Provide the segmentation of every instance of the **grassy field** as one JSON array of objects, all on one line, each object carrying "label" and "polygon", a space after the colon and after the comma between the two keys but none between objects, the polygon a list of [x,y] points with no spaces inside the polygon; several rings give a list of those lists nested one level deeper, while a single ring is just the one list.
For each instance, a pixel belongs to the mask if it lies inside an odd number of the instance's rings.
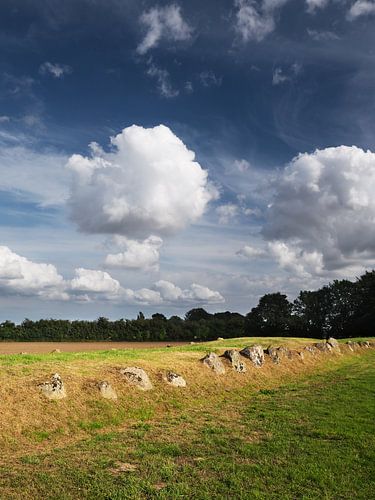
[{"label": "grassy field", "polygon": [[[0,357],[0,448],[0,498],[71,499],[147,499],[278,498],[375,499],[374,465],[375,461],[375,349],[343,354],[322,354],[317,357],[306,357],[304,361],[287,360],[279,366],[268,363],[261,369],[249,367],[247,374],[228,373],[221,377],[212,374],[197,362],[204,352],[215,349],[219,354],[227,347],[244,347],[250,339],[234,339],[202,345],[145,351],[115,351],[37,356],[28,355]],[[137,364],[147,369],[155,385],[155,391],[142,393],[125,385],[118,376],[118,368],[128,363]],[[44,379],[57,370],[67,383],[68,399],[54,402],[44,400],[35,388],[36,381]],[[89,383],[104,378],[111,381],[120,395],[117,402],[101,401]],[[186,390],[167,387],[158,377],[160,370],[170,368],[183,373],[188,382]],[[260,339],[265,346],[285,343],[295,349],[311,341],[304,339]]]}]

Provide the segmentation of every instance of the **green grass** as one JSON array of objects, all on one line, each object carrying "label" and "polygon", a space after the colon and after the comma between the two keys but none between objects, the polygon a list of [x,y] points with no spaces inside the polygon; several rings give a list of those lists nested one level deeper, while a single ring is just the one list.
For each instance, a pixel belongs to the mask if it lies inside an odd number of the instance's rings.
[{"label": "green grass", "polygon": [[[108,431],[101,424],[99,408],[96,420],[81,423],[91,435],[78,443],[44,451],[41,442],[49,436],[35,433],[36,449],[0,462],[0,498],[87,499],[229,499],[375,499],[375,424],[375,352],[366,349],[360,356],[344,356],[325,370],[296,379],[290,383],[256,391],[248,387],[233,390],[207,402],[206,407],[171,406],[162,420],[146,407],[133,416],[137,422],[126,428]],[[120,464],[132,464],[134,471],[120,472]]]},{"label": "green grass", "polygon": [[[313,342],[318,342],[322,339],[281,337],[244,337],[242,338],[225,339],[221,341],[202,342],[191,345],[186,345],[168,348],[163,347],[142,349],[130,349],[106,350],[100,351],[35,354],[0,355],[0,367],[25,366],[43,363],[50,362],[57,364],[79,361],[107,361],[118,362],[145,360],[155,360],[160,354],[176,352],[197,353],[205,353],[210,350],[221,353],[223,349],[232,348],[240,349],[252,344],[261,344],[265,348],[271,345],[278,346],[282,345],[303,346]],[[354,338],[352,339],[341,339],[339,342],[367,340],[367,338]]]}]

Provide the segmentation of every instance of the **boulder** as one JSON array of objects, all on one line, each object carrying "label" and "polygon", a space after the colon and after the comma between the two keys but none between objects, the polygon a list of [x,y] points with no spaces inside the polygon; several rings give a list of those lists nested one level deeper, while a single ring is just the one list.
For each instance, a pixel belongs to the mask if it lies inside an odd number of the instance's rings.
[{"label": "boulder", "polygon": [[259,345],[256,345],[252,346],[246,347],[240,351],[241,355],[250,359],[253,364],[258,367],[262,366],[264,362],[264,354],[263,347]]},{"label": "boulder", "polygon": [[116,392],[109,382],[105,381],[102,381],[98,383],[98,388],[101,396],[106,399],[113,400],[117,400],[117,394]]},{"label": "boulder", "polygon": [[302,362],[304,359],[304,353],[300,351],[298,351],[297,354],[301,360]]},{"label": "boulder", "polygon": [[362,341],[358,342],[360,346],[360,347],[369,348],[370,346],[369,342],[367,341]]},{"label": "boulder", "polygon": [[279,364],[282,358],[286,358],[291,359],[292,357],[292,351],[290,351],[287,347],[283,346],[279,347],[275,347],[269,346],[265,351],[265,353],[269,355],[271,359],[275,364]]},{"label": "boulder", "polygon": [[203,358],[201,360],[203,364],[212,370],[217,374],[224,374],[225,372],[225,368],[222,362],[216,353],[212,352],[210,352]]},{"label": "boulder", "polygon": [[318,342],[313,345],[320,351],[325,352],[330,352],[332,351],[332,347],[329,343],[325,342]]},{"label": "boulder", "polygon": [[128,368],[121,369],[120,372],[126,379],[130,384],[135,386],[141,390],[145,391],[153,389],[153,386],[146,372],[142,369],[138,367],[126,367]]},{"label": "boulder", "polygon": [[218,336],[217,341],[222,341],[225,339],[221,337],[219,337]]},{"label": "boulder", "polygon": [[51,353],[57,353],[55,354],[61,353],[61,350],[57,348],[57,349],[52,350]]},{"label": "boulder", "polygon": [[280,363],[280,357],[279,348],[269,346],[265,351],[266,354],[268,354],[273,362],[273,363],[278,364]]},{"label": "boulder", "polygon": [[62,399],[66,397],[66,393],[63,381],[62,382],[61,376],[57,373],[55,373],[50,380],[40,384],[38,386],[41,390],[43,395],[47,398],[51,400],[57,400]]},{"label": "boulder", "polygon": [[304,350],[308,352],[313,355],[315,355],[317,352],[317,348],[312,345],[308,345],[304,347]]},{"label": "boulder", "polygon": [[360,346],[358,342],[351,341],[347,341],[349,342],[346,342],[346,344],[349,349],[349,350],[353,351],[357,350]]},{"label": "boulder", "polygon": [[240,373],[242,373],[246,372],[246,366],[243,361],[241,361],[240,355],[238,351],[234,350],[228,350],[224,352],[223,357],[224,357],[230,361],[234,370]]},{"label": "boulder", "polygon": [[170,385],[177,387],[186,387],[186,385],[187,385],[185,380],[181,375],[171,371],[168,371],[163,377],[164,380]]},{"label": "boulder", "polygon": [[339,347],[339,342],[335,339],[331,337],[329,339],[328,337],[327,343],[334,349],[339,349],[337,350],[341,349]]}]

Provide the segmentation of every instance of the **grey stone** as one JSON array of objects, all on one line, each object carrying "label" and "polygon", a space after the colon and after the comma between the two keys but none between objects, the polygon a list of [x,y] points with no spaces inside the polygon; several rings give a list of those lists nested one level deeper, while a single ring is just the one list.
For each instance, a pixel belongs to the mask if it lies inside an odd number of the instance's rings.
[{"label": "grey stone", "polygon": [[312,345],[308,345],[304,347],[304,350],[308,352],[313,355],[315,355],[317,352],[317,348]]},{"label": "grey stone", "polygon": [[291,359],[292,357],[292,353],[287,347],[283,346],[279,347],[275,347],[269,346],[265,351],[265,353],[269,355],[271,359],[275,364],[279,364],[283,358],[286,358]]},{"label": "grey stone", "polygon": [[187,385],[185,380],[181,375],[171,371],[168,371],[163,378],[168,384],[177,387],[186,387],[186,385]]},{"label": "grey stone", "polygon": [[331,338],[328,338],[327,343],[334,349],[338,349],[338,350],[340,349],[339,344],[339,342],[335,339],[333,337],[329,337]]},{"label": "grey stone", "polygon": [[203,358],[201,360],[203,364],[212,370],[217,374],[224,374],[225,372],[225,368],[222,362],[216,353],[212,352],[210,352]]},{"label": "grey stone", "polygon": [[268,354],[273,362],[273,363],[278,364],[280,363],[280,357],[279,348],[270,346],[265,350],[266,355],[267,354]]},{"label": "grey stone", "polygon": [[153,386],[146,372],[142,369],[138,367],[126,367],[128,368],[121,369],[120,372],[126,379],[130,384],[135,386],[141,390],[145,391],[153,389]]},{"label": "grey stone", "polygon": [[246,371],[246,367],[245,363],[241,360],[239,352],[235,350],[228,350],[224,352],[223,357],[224,357],[230,361],[234,370],[240,373],[245,373]]},{"label": "grey stone", "polygon": [[240,351],[241,355],[250,359],[253,364],[258,367],[262,366],[264,362],[264,354],[263,347],[259,345],[256,345],[252,346],[246,347]]},{"label": "grey stone", "polygon": [[313,345],[320,351],[325,352],[331,352],[332,350],[332,348],[330,344],[326,342],[318,342]]},{"label": "grey stone", "polygon": [[57,353],[55,354],[61,353],[61,350],[59,349],[55,349],[50,352],[52,353]]},{"label": "grey stone", "polygon": [[103,398],[111,400],[117,400],[117,394],[116,392],[109,382],[105,381],[101,381],[100,383],[99,381],[98,387],[100,394]]},{"label": "grey stone", "polygon": [[369,342],[367,341],[360,341],[359,343],[360,347],[369,348],[370,346]]},{"label": "grey stone", "polygon": [[57,400],[62,399],[66,397],[66,393],[63,381],[58,373],[55,373],[49,381],[43,383],[38,386],[41,390],[43,395],[47,398],[51,400]]}]

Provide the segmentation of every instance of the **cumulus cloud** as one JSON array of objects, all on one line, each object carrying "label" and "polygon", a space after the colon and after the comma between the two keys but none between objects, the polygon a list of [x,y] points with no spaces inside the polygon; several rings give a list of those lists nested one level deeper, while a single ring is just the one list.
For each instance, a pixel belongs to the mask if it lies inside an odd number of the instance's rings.
[{"label": "cumulus cloud", "polygon": [[355,272],[374,265],[375,261],[375,153],[355,147],[339,146],[298,155],[282,172],[277,182],[275,198],[268,211],[267,220],[262,232],[265,238],[271,242],[270,249],[282,266],[300,272],[319,273]]},{"label": "cumulus cloud", "polygon": [[0,289],[2,293],[23,295],[30,296],[38,296],[44,299],[53,299],[66,300],[69,296],[64,292],[65,284],[63,277],[58,273],[56,267],[50,264],[37,263],[30,260],[15,253],[5,246],[0,246]]},{"label": "cumulus cloud", "polygon": [[351,7],[347,15],[348,20],[352,21],[358,18],[358,17],[375,14],[375,1],[373,0],[357,0]]},{"label": "cumulus cloud", "polygon": [[146,238],[153,234],[159,236],[175,233],[202,216],[209,201],[217,197],[217,190],[208,182],[207,173],[195,160],[195,155],[168,127],[161,125],[149,129],[133,125],[111,139],[111,152],[105,152],[96,144],[92,144],[92,157],[84,157],[78,154],[71,156],[68,162],[68,167],[73,174],[73,179],[69,203],[72,217],[82,231],[90,233],[103,233],[124,235],[133,239]]},{"label": "cumulus cloud", "polygon": [[172,283],[164,280],[160,280],[154,284],[154,288],[159,292],[164,301],[171,303],[193,303],[200,304],[198,303],[212,304],[225,302],[224,297],[217,291],[212,290],[208,287],[197,284],[193,284],[187,289],[183,290]]},{"label": "cumulus cloud", "polygon": [[186,41],[190,39],[192,35],[192,29],[183,18],[181,13],[181,9],[177,4],[173,4],[163,7],[154,7],[145,12],[141,15],[140,22],[146,30],[146,33],[142,41],[137,48],[137,52],[142,55],[146,54],[151,49],[156,47],[162,39],[170,41]]},{"label": "cumulus cloud", "polygon": [[118,246],[122,247],[123,251],[115,254],[108,254],[105,260],[106,267],[135,269],[152,270],[157,270],[159,261],[160,253],[159,253],[163,242],[161,238],[156,236],[151,236],[143,241],[131,240],[120,236],[115,237],[115,241]]},{"label": "cumulus cloud", "polygon": [[46,61],[48,62],[45,62],[40,66],[39,71],[41,75],[50,75],[55,78],[62,78],[64,75],[72,73],[72,69],[70,66],[62,64],[57,63],[53,63]]},{"label": "cumulus cloud", "polygon": [[70,286],[71,290],[79,292],[90,292],[102,294],[116,295],[120,292],[121,286],[119,282],[111,277],[107,272],[82,268],[77,268],[75,271],[76,276],[71,281]]},{"label": "cumulus cloud", "polygon": [[262,257],[266,255],[267,254],[264,249],[260,248],[258,248],[248,245],[246,245],[238,251],[235,254],[241,257],[245,257],[249,259],[252,259]]},{"label": "cumulus cloud", "polygon": [[264,0],[257,4],[254,0],[235,0],[235,6],[237,7],[235,28],[244,42],[253,41],[260,42],[275,29],[275,18],[277,10],[281,8],[289,0]]},{"label": "cumulus cloud", "polygon": [[173,88],[172,84],[170,80],[170,75],[168,71],[164,69],[160,68],[152,62],[150,62],[146,73],[150,77],[156,80],[157,84],[157,89],[159,93],[162,97],[169,98],[173,98],[178,96],[179,92],[177,89]]}]

